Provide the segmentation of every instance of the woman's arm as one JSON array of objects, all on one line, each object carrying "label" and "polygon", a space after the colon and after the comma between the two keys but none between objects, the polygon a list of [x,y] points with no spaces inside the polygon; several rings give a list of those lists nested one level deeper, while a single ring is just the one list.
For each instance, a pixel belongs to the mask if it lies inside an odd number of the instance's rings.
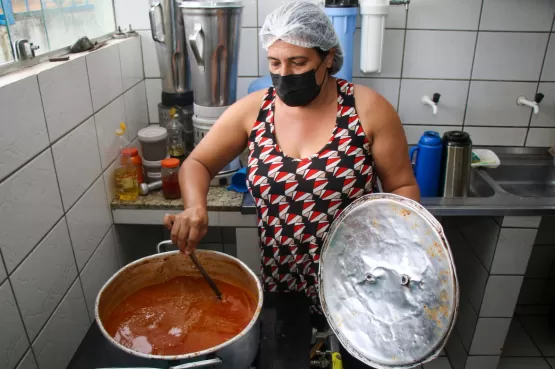
[{"label": "woman's arm", "polygon": [[395,110],[387,100],[377,93],[366,87],[357,85],[355,89],[356,106],[363,128],[371,143],[371,150],[375,163],[378,175],[384,191],[396,194],[418,201],[420,200],[420,191],[414,176],[408,153],[408,146],[404,131],[399,117]]},{"label": "woman's arm", "polygon": [[263,92],[252,94],[239,101],[227,109],[183,164],[180,169],[179,180],[184,206],[184,211],[176,215],[165,215],[164,222],[167,228],[171,230],[171,239],[183,252],[190,253],[195,249],[196,245],[205,235],[208,228],[207,197],[210,181],[219,171],[233,159],[239,155],[246,146],[248,135],[256,120]]},{"label": "woman's arm", "polygon": [[179,181],[185,209],[189,207],[198,206],[206,207],[206,199],[211,179],[218,174],[221,169],[239,155],[246,147],[249,131],[254,125],[264,92],[256,92],[238,101],[227,109],[193,151],[181,167],[179,175]]}]

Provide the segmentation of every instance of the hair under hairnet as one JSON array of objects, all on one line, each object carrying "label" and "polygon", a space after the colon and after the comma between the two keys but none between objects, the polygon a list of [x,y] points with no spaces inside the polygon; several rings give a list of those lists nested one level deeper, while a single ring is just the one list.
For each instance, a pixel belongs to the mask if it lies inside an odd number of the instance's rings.
[{"label": "hair under hairnet", "polygon": [[293,1],[284,5],[268,15],[260,32],[260,40],[262,45],[266,50],[274,43],[279,40],[298,46],[308,48],[319,48],[324,51],[328,51],[333,48],[336,50],[332,66],[330,69],[330,74],[335,74],[340,70],[343,64],[343,54],[340,43],[334,28],[331,22],[326,14],[320,6],[310,1]]}]

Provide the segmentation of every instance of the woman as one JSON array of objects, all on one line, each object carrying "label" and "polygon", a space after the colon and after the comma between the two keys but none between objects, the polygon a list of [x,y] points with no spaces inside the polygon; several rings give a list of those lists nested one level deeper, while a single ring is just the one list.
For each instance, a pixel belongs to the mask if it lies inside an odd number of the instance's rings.
[{"label": "woman", "polygon": [[400,120],[395,110],[382,96],[370,89],[330,77],[341,69],[343,58],[340,44],[330,21],[320,7],[310,2],[296,1],[285,5],[268,16],[260,33],[261,43],[267,50],[273,88],[253,93],[230,106],[180,168],[180,182],[185,209],[182,214],[165,217],[165,224],[171,231],[172,240],[186,253],[192,252],[201,238],[206,234],[208,224],[206,201],[210,180],[248,145],[248,185],[256,204],[262,256],[264,288],[268,291],[303,291],[314,301],[313,309],[317,310],[317,275],[320,250],[330,224],[339,213],[356,198],[372,192],[378,176],[383,190],[419,201],[419,192],[407,153],[407,143]]}]

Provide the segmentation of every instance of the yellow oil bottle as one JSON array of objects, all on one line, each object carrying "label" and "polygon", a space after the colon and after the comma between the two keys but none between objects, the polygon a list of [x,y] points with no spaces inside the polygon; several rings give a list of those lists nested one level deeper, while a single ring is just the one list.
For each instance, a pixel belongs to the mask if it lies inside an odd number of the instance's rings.
[{"label": "yellow oil bottle", "polygon": [[139,195],[139,185],[137,168],[131,160],[134,150],[127,147],[127,142],[124,135],[125,131],[125,124],[121,123],[121,128],[115,131],[120,143],[120,148],[118,166],[115,170],[115,182],[118,199],[122,201],[135,201]]}]

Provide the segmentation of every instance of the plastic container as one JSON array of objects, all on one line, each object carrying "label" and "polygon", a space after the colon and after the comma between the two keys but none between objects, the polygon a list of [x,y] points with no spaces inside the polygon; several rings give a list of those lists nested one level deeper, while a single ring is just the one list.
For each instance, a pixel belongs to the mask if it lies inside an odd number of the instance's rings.
[{"label": "plastic container", "polygon": [[151,161],[160,161],[167,157],[167,141],[168,133],[165,127],[151,126],[141,129],[138,133],[138,140],[140,141],[144,160]]},{"label": "plastic container", "polygon": [[267,90],[272,84],[271,76],[270,75],[266,75],[264,76],[256,79],[249,84],[248,90],[248,94],[261,90]]},{"label": "plastic container", "polygon": [[141,157],[139,156],[138,149],[135,147],[130,147],[122,149],[122,154],[123,154],[130,157],[131,162],[137,169],[138,183],[140,184],[144,182],[143,170]]},{"label": "plastic container", "polygon": [[390,0],[360,0],[360,11],[362,22],[361,26],[360,65],[361,72],[366,73],[381,73],[384,33],[386,20],[389,10],[389,6]]},{"label": "plastic container", "polygon": [[438,132],[432,131],[426,131],[421,137],[417,146],[411,148],[410,153],[411,160],[414,164],[414,171],[417,182],[419,186],[422,197],[439,197],[440,178],[443,150],[443,142]]},{"label": "plastic container", "polygon": [[179,183],[179,176],[180,161],[176,158],[168,158],[161,161],[162,169],[162,189],[164,198],[169,199],[177,199],[181,198],[181,195]]},{"label": "plastic container", "polygon": [[334,75],[336,77],[351,81],[353,72],[353,52],[354,35],[356,26],[356,22],[358,14],[358,1],[354,0],[327,0],[324,9],[335,29],[337,35],[340,41],[344,56],[344,61],[341,70]]},{"label": "plastic container", "polygon": [[161,161],[149,161],[142,158],[142,161],[144,173],[144,179],[145,183],[150,183],[161,180],[162,176],[161,172],[162,164],[161,166]]}]

